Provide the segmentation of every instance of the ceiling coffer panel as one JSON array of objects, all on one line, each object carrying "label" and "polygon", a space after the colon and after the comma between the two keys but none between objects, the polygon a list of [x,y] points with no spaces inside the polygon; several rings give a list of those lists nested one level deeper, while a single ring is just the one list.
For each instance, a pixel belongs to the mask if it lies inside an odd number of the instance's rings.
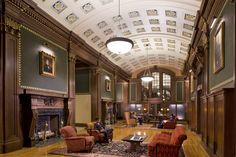
[{"label": "ceiling coffer panel", "polygon": [[[67,28],[75,33],[83,39],[86,43],[105,56],[114,63],[119,66],[127,72],[132,73],[147,66],[147,51],[145,45],[149,44],[149,65],[159,65],[177,68],[181,71],[183,69],[193,32],[194,28],[193,27],[197,11],[200,8],[201,0],[174,0],[170,1],[162,0],[120,0],[121,17],[118,16],[118,0],[37,0],[33,0],[38,6],[62,24]],[[129,53],[117,55],[111,52],[106,48],[105,44],[108,39],[115,36],[124,36],[134,41],[134,47]]]}]

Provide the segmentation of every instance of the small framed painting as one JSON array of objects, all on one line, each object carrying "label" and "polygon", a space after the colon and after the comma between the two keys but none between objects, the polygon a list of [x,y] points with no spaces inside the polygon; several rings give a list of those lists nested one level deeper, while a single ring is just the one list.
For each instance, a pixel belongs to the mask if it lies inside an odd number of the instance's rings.
[{"label": "small framed painting", "polygon": [[40,74],[44,76],[51,77],[55,77],[55,65],[56,67],[55,62],[56,58],[55,57],[50,55],[51,54],[44,53],[46,52],[41,51],[39,57],[40,55],[40,61],[39,59],[40,65]]},{"label": "small framed painting", "polygon": [[225,22],[221,22],[218,27],[214,35],[213,56],[213,72],[216,73],[223,69],[224,67],[224,28]]},{"label": "small framed painting", "polygon": [[111,81],[106,79],[105,82],[105,87],[106,91],[109,91],[110,93],[111,89]]}]

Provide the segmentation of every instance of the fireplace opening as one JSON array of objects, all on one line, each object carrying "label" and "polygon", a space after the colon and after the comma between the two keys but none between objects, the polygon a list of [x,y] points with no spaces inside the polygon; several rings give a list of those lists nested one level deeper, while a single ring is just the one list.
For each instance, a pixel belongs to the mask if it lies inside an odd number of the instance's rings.
[{"label": "fireplace opening", "polygon": [[59,133],[59,129],[60,125],[59,120],[59,115],[39,115],[37,120],[36,131],[36,135],[37,135],[39,140],[45,140],[49,138],[56,137],[58,137]]}]

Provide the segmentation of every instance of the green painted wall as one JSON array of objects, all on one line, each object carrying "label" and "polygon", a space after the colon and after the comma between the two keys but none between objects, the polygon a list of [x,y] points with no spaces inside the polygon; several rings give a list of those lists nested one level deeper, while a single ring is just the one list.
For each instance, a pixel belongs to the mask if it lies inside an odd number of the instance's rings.
[{"label": "green painted wall", "polygon": [[[20,50],[21,58],[20,60],[21,64],[21,81],[20,85],[32,88],[37,88],[56,91],[61,92],[66,94],[68,90],[68,54],[66,50],[54,44],[50,41],[27,29],[23,27],[22,26],[20,31],[21,35],[21,52]],[[40,75],[39,66],[40,68],[39,58],[39,54],[40,50],[53,55],[56,59],[55,65],[56,63],[56,76],[53,78]],[[42,43],[46,43],[49,45],[47,46]]]},{"label": "green painted wall", "polygon": [[82,70],[76,70],[75,79],[76,93],[89,93],[90,91],[90,83],[89,79],[90,81],[89,71],[88,69],[84,69]]},{"label": "green painted wall", "polygon": [[183,102],[184,100],[184,82],[182,81],[176,81],[176,101],[179,102]]},{"label": "green painted wall", "polygon": [[[235,25],[234,21],[235,17],[235,5],[230,4],[226,4],[226,5],[222,12],[218,21],[215,25],[211,32],[210,37],[210,48],[209,67],[209,85],[210,89],[213,89],[214,87],[218,87],[221,83],[223,88],[224,84],[223,86],[222,81],[223,83],[231,78],[233,79],[234,75],[234,68],[235,62],[234,58],[235,52],[234,44],[235,36],[234,38],[235,32]],[[213,43],[214,35],[216,31],[216,29],[219,24],[220,20],[226,21],[225,22],[225,30],[224,43],[225,45],[224,49],[225,49],[224,53],[225,55],[224,60],[225,64],[223,69],[214,75],[213,70]]]},{"label": "green painted wall", "polygon": [[116,86],[116,101],[118,102],[122,102],[123,100],[123,84],[121,83],[117,83]]},{"label": "green painted wall", "polygon": [[[101,98],[104,98],[113,99],[114,87],[114,79],[113,75],[112,75],[105,71],[104,70],[101,74]],[[111,91],[107,91],[105,87],[105,81],[107,78],[108,77],[109,77],[111,81]]]}]

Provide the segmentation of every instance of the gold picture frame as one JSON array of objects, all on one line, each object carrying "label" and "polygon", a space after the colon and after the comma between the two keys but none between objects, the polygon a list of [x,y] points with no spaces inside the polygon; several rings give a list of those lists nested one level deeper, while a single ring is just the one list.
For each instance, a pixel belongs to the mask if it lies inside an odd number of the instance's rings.
[{"label": "gold picture frame", "polygon": [[106,91],[110,92],[111,90],[111,81],[107,79],[105,81],[105,87]]},{"label": "gold picture frame", "polygon": [[214,74],[218,72],[224,68],[224,40],[225,22],[223,22],[225,21],[221,22],[217,28],[215,33],[214,35],[214,39],[213,44],[214,42],[213,53],[213,70]]},{"label": "gold picture frame", "polygon": [[39,59],[40,65],[40,75],[46,76],[49,77],[55,77],[55,70],[56,66],[55,64],[56,58],[53,56],[42,51],[40,51]]}]

